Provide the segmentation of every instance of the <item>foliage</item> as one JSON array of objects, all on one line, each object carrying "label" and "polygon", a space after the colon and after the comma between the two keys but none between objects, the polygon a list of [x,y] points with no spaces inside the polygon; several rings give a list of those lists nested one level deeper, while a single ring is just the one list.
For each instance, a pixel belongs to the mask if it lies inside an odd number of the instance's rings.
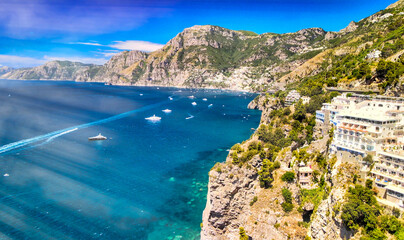
[{"label": "foliage", "polygon": [[376,73],[378,77],[384,79],[385,81],[380,84],[381,88],[385,89],[390,86],[395,86],[398,82],[399,76],[403,74],[404,72],[404,65],[400,62],[394,62],[382,60],[380,60],[378,64],[376,69]]},{"label": "foliage", "polygon": [[367,230],[374,230],[377,226],[377,218],[380,214],[380,208],[377,203],[373,191],[360,185],[355,185],[354,189],[353,187],[349,188],[347,195],[347,202],[343,205],[342,209],[342,213],[341,217],[346,226],[351,229],[359,229],[359,227],[363,227]]},{"label": "foliage", "polygon": [[281,180],[289,183],[293,182],[295,178],[295,173],[292,171],[288,171],[282,175]]},{"label": "foliage", "polygon": [[233,150],[237,152],[237,153],[241,153],[243,150],[241,147],[241,145],[237,143],[238,144],[236,144],[233,146],[232,146],[231,150]]},{"label": "foliage", "polygon": [[302,121],[306,118],[306,110],[303,104],[303,101],[300,99],[295,106],[295,110],[292,116],[293,118],[294,119],[301,122]]},{"label": "foliage", "polygon": [[245,231],[243,227],[240,227],[239,230],[239,239],[242,240],[248,240],[249,238]]},{"label": "foliage", "polygon": [[250,203],[250,206],[254,206],[253,205],[256,201],[257,203],[258,197],[256,196],[255,195]]},{"label": "foliage", "polygon": [[260,186],[263,188],[270,188],[273,181],[272,172],[274,171],[275,167],[274,168],[274,163],[267,159],[264,159],[262,165],[261,169],[262,170],[258,171],[259,176]]},{"label": "foliage", "polygon": [[254,149],[255,150],[249,150],[245,152],[244,151],[239,159],[241,163],[244,163],[250,161],[253,157],[259,153],[258,151]]},{"label": "foliage", "polygon": [[284,188],[282,190],[282,195],[284,199],[284,201],[281,205],[284,211],[287,212],[291,212],[293,209],[292,197],[292,193],[288,189]]}]

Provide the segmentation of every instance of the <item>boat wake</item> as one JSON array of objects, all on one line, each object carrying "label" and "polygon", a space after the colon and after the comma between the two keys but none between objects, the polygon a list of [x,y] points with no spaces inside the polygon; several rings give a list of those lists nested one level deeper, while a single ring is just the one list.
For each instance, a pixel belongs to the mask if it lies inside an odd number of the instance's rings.
[{"label": "boat wake", "polygon": [[35,147],[51,142],[53,139],[80,129],[87,128],[95,125],[99,125],[105,123],[121,119],[129,116],[133,114],[151,109],[162,105],[167,103],[169,101],[163,101],[153,104],[149,105],[130,111],[126,112],[103,119],[96,121],[84,124],[63,129],[35,137],[22,140],[4,145],[0,147],[0,155],[11,151],[18,150],[22,150],[26,148],[23,148],[28,146]]},{"label": "boat wake", "polygon": [[194,116],[190,114],[187,114],[190,116],[185,118],[186,120],[194,118]]}]

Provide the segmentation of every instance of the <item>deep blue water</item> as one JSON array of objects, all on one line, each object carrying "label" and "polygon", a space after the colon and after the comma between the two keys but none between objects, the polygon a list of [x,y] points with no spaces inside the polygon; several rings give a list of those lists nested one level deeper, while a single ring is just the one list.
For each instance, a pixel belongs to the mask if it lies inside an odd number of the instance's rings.
[{"label": "deep blue water", "polygon": [[[254,95],[212,90],[182,90],[171,88],[154,88],[107,86],[101,84],[45,81],[16,81],[0,80],[0,147],[0,162],[0,239],[195,239],[199,237],[201,219],[206,200],[208,172],[215,162],[224,161],[229,149],[232,145],[249,137],[253,128],[258,127],[260,112],[246,109]],[[88,137],[99,134],[109,137],[107,141],[88,141]],[[144,119],[154,114],[163,118],[154,124]],[[167,108],[173,110],[169,115],[160,111]],[[189,99],[190,94],[197,98]],[[192,102],[198,103],[193,107]]]}]

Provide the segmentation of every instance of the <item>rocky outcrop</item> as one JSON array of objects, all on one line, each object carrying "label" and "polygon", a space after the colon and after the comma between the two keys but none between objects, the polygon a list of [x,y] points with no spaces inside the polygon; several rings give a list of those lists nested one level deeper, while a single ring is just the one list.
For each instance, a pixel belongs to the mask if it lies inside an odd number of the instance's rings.
[{"label": "rocky outcrop", "polygon": [[219,173],[216,168],[213,168],[209,176],[207,203],[206,207],[203,213],[203,225],[201,235],[201,239],[238,239],[238,231],[239,227],[243,226],[243,218],[249,215],[249,203],[260,189],[259,186],[257,171],[253,168],[260,168],[260,162],[258,156],[250,161],[252,168],[233,166],[231,164],[231,160],[220,166],[221,170]]},{"label": "rocky outcrop", "polygon": [[90,78],[88,80],[99,82],[107,82],[113,84],[119,84],[121,80],[125,82],[123,69],[124,70],[130,66],[134,64],[147,58],[148,54],[144,52],[138,51],[125,51],[115,55],[111,57],[111,59],[100,68],[97,72],[94,77]]},{"label": "rocky outcrop", "polygon": [[341,208],[344,201],[344,197],[346,193],[346,187],[352,180],[354,174],[359,174],[359,170],[360,166],[346,163],[337,162],[333,168],[329,179],[331,180],[332,189],[329,195],[319,206],[310,226],[308,235],[313,239],[331,239],[340,240],[349,239],[355,233],[348,230],[343,223],[341,217]]},{"label": "rocky outcrop", "polygon": [[250,33],[246,31],[235,31],[216,26],[205,25],[188,28],[169,41],[163,48],[150,53],[145,53],[137,51],[123,52],[114,56],[105,64],[101,67],[63,61],[54,61],[38,67],[26,69],[18,69],[2,76],[2,78],[25,79],[47,79],[106,82],[113,84],[124,84],[148,86],[154,85],[167,86],[209,88],[223,88],[237,90],[245,90],[254,91],[270,85],[277,79],[286,73],[303,64],[308,59],[304,54],[324,48],[323,40],[326,33],[323,29],[319,28],[304,29],[294,33],[280,34],[267,33],[259,35]]}]

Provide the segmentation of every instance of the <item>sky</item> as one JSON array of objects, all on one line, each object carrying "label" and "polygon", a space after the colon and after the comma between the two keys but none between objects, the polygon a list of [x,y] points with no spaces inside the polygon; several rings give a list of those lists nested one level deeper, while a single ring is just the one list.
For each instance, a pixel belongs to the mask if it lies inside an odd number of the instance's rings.
[{"label": "sky", "polygon": [[149,52],[160,48],[185,28],[197,25],[215,25],[235,30],[249,30],[260,34],[268,32],[279,33],[293,32],[301,29],[313,27],[320,27],[328,31],[338,31],[348,25],[352,21],[358,21],[384,8],[396,1],[392,0],[221,0],[217,1],[211,0],[0,0],[0,65],[17,68],[37,66],[51,60],[67,60],[98,64],[104,64],[112,55],[125,50],[139,50]]}]

